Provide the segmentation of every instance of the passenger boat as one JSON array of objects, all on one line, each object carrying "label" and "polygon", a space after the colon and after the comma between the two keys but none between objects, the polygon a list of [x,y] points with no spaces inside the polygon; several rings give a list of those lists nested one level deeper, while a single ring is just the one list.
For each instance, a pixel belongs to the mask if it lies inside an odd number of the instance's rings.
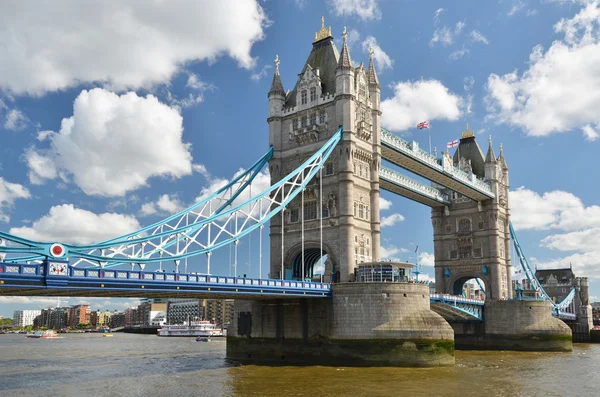
[{"label": "passenger boat", "polygon": [[52,339],[59,338],[57,334],[52,330],[47,330],[45,331],[37,331],[32,334],[26,334],[27,338],[34,338],[39,339],[37,338],[46,339]]},{"label": "passenger boat", "polygon": [[202,337],[217,337],[224,336],[224,332],[223,329],[219,328],[214,324],[209,321],[193,321],[188,324],[184,323],[183,325],[163,325],[161,329],[158,330],[158,336],[185,336],[189,337],[193,336]]}]

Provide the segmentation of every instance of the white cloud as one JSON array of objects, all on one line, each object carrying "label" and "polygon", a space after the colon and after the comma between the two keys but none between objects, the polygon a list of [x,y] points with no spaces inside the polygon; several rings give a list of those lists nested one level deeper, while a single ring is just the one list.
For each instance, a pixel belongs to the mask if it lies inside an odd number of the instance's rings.
[{"label": "white cloud", "polygon": [[392,204],[392,202],[385,199],[381,197],[379,197],[380,210],[387,210],[391,208]]},{"label": "white cloud", "polygon": [[30,240],[49,242],[56,241],[75,244],[88,244],[116,237],[139,229],[140,225],[134,216],[112,213],[96,214],[86,210],[76,208],[70,203],[51,207],[49,213],[35,221],[30,227],[11,228],[10,233]]},{"label": "white cloud", "polygon": [[350,29],[348,32],[347,42],[348,46],[352,47],[360,38],[360,35],[358,31],[354,29]]},{"label": "white cloud", "polygon": [[156,176],[167,176],[178,178],[192,173],[192,159],[189,145],[182,141],[182,118],[178,111],[159,102],[157,98],[151,95],[143,98],[132,92],[120,96],[102,89],[97,88],[89,91],[82,91],[74,102],[74,114],[70,118],[62,120],[60,132],[51,135],[52,147],[49,153],[42,154],[32,149],[27,151],[25,156],[29,167],[29,176],[32,183],[40,183],[45,179],[55,178],[61,171],[73,179],[74,183],[82,189],[86,194],[102,196],[123,196],[128,192],[146,185],[149,178]]},{"label": "white cloud", "polygon": [[486,37],[478,31],[477,30],[473,30],[470,35],[472,41],[476,42],[480,42],[487,45],[489,43]]},{"label": "white cloud", "polygon": [[445,11],[443,8],[440,8],[435,11],[433,21],[434,19],[434,24],[437,24],[439,22],[439,18],[441,14],[441,13]]},{"label": "white cloud", "polygon": [[160,212],[161,213],[167,215],[171,215],[181,211],[184,207],[183,203],[179,200],[176,196],[167,194],[163,194],[156,202],[152,202],[144,203],[141,207],[140,213],[144,216],[147,215],[152,215]]},{"label": "white cloud", "polygon": [[251,79],[255,81],[258,81],[264,77],[268,76],[267,75],[267,70],[273,67],[272,66],[268,64],[264,66],[263,67],[259,72],[251,74]]},{"label": "white cloud", "polygon": [[452,60],[457,60],[461,58],[465,55],[469,53],[469,49],[463,45],[463,47],[454,51],[451,54],[450,52],[449,59]]},{"label": "white cloud", "polygon": [[464,85],[464,87],[463,85],[465,91],[469,91],[473,88],[475,81],[474,77],[472,76],[468,76],[470,77],[466,77],[463,79]]},{"label": "white cloud", "polygon": [[405,220],[405,219],[401,214],[395,213],[388,216],[385,216],[381,218],[381,227],[387,227],[392,226],[396,224]]},{"label": "white cloud", "polygon": [[394,131],[402,131],[415,127],[417,123],[425,120],[446,120],[453,121],[457,120],[461,114],[460,107],[462,103],[462,98],[450,92],[440,81],[434,80],[422,80],[415,82],[400,82],[393,86],[394,92],[394,96],[386,99],[381,102],[382,113],[382,124],[387,128]]},{"label": "white cloud", "polygon": [[435,262],[434,258],[434,254],[425,252],[423,252],[419,254],[419,264],[423,266],[430,267],[434,267]]},{"label": "white cloud", "polygon": [[381,259],[390,259],[394,257],[394,255],[398,254],[401,250],[396,247],[387,247],[381,246],[380,249],[380,255]]},{"label": "white cloud", "polygon": [[456,36],[460,35],[460,34],[466,25],[464,22],[460,21],[455,25],[454,33]]},{"label": "white cloud", "polygon": [[203,3],[201,7],[196,3],[183,0],[153,3],[150,8],[145,2],[82,2],[78,0],[67,0],[59,2],[40,2],[33,0],[23,0],[14,4],[0,3],[0,65],[0,88],[19,94],[41,95],[50,91],[63,90],[84,83],[103,83],[117,90],[148,88],[155,84],[168,82],[187,63],[197,60],[213,61],[226,54],[236,60],[241,67],[250,68],[255,64],[250,52],[254,43],[264,38],[263,29],[270,23],[257,0],[225,0]]},{"label": "white cloud", "polygon": [[600,72],[597,66],[600,62],[600,11],[598,3],[592,3],[583,8],[577,15],[570,19],[562,19],[554,27],[556,32],[565,34],[563,39],[554,41],[545,53],[541,45],[535,46],[530,55],[529,67],[520,77],[516,70],[505,75],[490,74],[488,79],[486,103],[489,114],[485,119],[519,127],[527,134],[533,136],[545,136],[555,133],[562,133],[581,129],[587,140],[595,140],[600,126],[600,114],[597,110],[600,106],[600,98],[596,93],[600,88]]},{"label": "white cloud", "polygon": [[595,251],[599,251],[598,242],[600,239],[600,222],[596,222],[599,226],[579,231],[561,234],[557,234],[548,236],[542,240],[542,245],[548,248],[563,251],[583,251],[581,252]]},{"label": "white cloud", "polygon": [[54,131],[48,130],[42,130],[44,131],[39,131],[37,135],[37,140],[41,142],[45,141],[47,139],[52,136],[53,132]]},{"label": "white cloud", "polygon": [[556,228],[570,231],[583,229],[600,225],[600,206],[594,205],[586,207],[580,199],[571,193],[562,191],[555,191],[547,192],[542,195],[520,186],[517,190],[509,192],[509,198],[511,205],[512,222],[516,230],[524,230],[528,229],[545,230]]},{"label": "white cloud", "polygon": [[362,43],[362,50],[368,53],[370,48],[374,49],[373,50],[374,56],[374,60],[376,65],[379,70],[383,70],[387,68],[392,68],[393,62],[394,62],[385,51],[383,51],[377,42],[376,38],[372,36],[368,36]]},{"label": "white cloud", "polygon": [[199,104],[204,101],[204,93],[215,89],[216,87],[213,85],[201,80],[196,74],[190,73],[185,87],[193,91],[182,98],[176,97],[170,90],[166,89],[166,100],[171,106],[179,111],[182,109],[188,108]]},{"label": "white cloud", "polygon": [[433,47],[436,43],[440,43],[446,46],[452,44],[453,38],[452,34],[450,30],[451,29],[446,26],[441,27],[443,28],[439,28],[434,31],[432,38],[430,41],[430,46]]},{"label": "white cloud", "polygon": [[333,9],[334,13],[338,16],[352,16],[354,15],[363,20],[373,20],[381,18],[381,12],[378,5],[378,0],[328,0]]},{"label": "white cloud", "polygon": [[519,12],[520,10],[524,8],[525,4],[520,0],[514,0],[511,9],[507,12],[507,16],[512,16]]},{"label": "white cloud", "polygon": [[13,108],[6,113],[3,127],[8,130],[17,131],[23,129],[27,124],[29,120],[20,110]]},{"label": "white cloud", "polygon": [[1,177],[0,178],[0,222],[9,222],[10,219],[8,215],[5,214],[4,209],[13,205],[15,200],[20,199],[27,199],[31,197],[30,193],[27,188],[22,185],[16,183],[12,183],[8,182]]}]

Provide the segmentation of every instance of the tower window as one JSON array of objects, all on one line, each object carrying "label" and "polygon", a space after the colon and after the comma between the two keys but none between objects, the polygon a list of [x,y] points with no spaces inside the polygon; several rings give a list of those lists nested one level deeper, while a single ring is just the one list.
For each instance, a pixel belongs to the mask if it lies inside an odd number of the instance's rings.
[{"label": "tower window", "polygon": [[365,205],[361,204],[359,206],[359,218],[363,219],[364,217],[364,206]]},{"label": "tower window", "polygon": [[458,230],[460,232],[470,232],[471,230],[471,223],[469,219],[461,219],[460,221],[459,219]]},{"label": "tower window", "polygon": [[294,118],[292,122],[292,127],[294,130],[298,128],[298,119],[296,118]]},{"label": "tower window", "polygon": [[331,175],[334,173],[334,166],[332,162],[328,162],[325,166],[325,174],[326,176]]},{"label": "tower window", "polygon": [[299,220],[299,212],[297,208],[292,208],[290,214],[290,223],[297,223]]},{"label": "tower window", "polygon": [[316,89],[315,87],[311,87],[310,90],[310,101],[312,102],[316,101]]},{"label": "tower window", "polygon": [[474,251],[474,257],[480,258],[481,256],[482,258],[482,249],[480,248],[475,248]]},{"label": "tower window", "polygon": [[366,245],[369,246],[370,244],[370,240],[368,237],[366,240]]},{"label": "tower window", "polygon": [[359,94],[361,98],[364,98],[366,96],[366,92],[365,87],[363,84],[361,84],[359,90]]},{"label": "tower window", "polygon": [[316,124],[316,113],[312,113],[310,116],[310,124],[308,125],[312,125]]},{"label": "tower window", "polygon": [[331,215],[329,213],[329,209],[325,204],[322,208],[322,216],[323,218],[327,218]]},{"label": "tower window", "polygon": [[462,259],[471,257],[471,247],[469,246],[465,246],[467,247],[459,247],[459,257]]},{"label": "tower window", "polygon": [[450,259],[457,259],[457,251],[455,250],[451,250],[450,253]]},{"label": "tower window", "polygon": [[301,92],[301,104],[303,105],[307,104],[307,92],[308,91],[304,90],[302,91]]},{"label": "tower window", "polygon": [[306,127],[307,123],[307,118],[306,116],[302,116],[301,119],[301,127]]},{"label": "tower window", "polygon": [[317,203],[316,201],[312,201],[310,202],[306,202],[304,205],[304,220],[312,220],[317,218]]},{"label": "tower window", "polygon": [[325,123],[326,115],[325,111],[321,111],[319,114],[319,124],[323,124]]}]

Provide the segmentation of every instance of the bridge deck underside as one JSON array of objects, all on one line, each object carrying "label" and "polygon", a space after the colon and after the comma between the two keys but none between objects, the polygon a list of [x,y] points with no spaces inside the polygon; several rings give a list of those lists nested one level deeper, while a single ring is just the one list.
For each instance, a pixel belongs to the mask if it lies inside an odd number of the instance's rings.
[{"label": "bridge deck underside", "polygon": [[449,321],[463,322],[467,321],[478,322],[482,320],[478,318],[450,305],[439,302],[431,302],[430,307],[433,311],[441,315],[445,319]]},{"label": "bridge deck underside", "polygon": [[491,198],[488,194],[484,194],[473,187],[469,186],[464,182],[460,181],[445,173],[413,158],[389,146],[382,142],[382,155],[383,159],[425,178],[448,188],[462,195],[477,201],[483,201]]},{"label": "bridge deck underside", "polygon": [[430,207],[442,207],[450,203],[438,201],[410,189],[388,181],[380,177],[380,188],[395,194],[405,197],[422,204],[426,205]]}]

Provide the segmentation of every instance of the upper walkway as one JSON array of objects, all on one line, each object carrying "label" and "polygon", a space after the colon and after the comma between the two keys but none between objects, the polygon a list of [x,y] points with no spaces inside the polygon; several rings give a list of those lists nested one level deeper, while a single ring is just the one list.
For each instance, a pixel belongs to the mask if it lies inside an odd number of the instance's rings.
[{"label": "upper walkway", "polygon": [[480,180],[473,174],[468,174],[453,165],[451,160],[443,156],[439,159],[419,148],[418,143],[414,141],[409,142],[391,133],[384,128],[381,128],[381,147],[383,160],[384,159],[393,163],[416,174],[448,188],[462,195],[477,201],[482,201],[494,198],[495,196],[490,185],[484,181]]},{"label": "upper walkway", "polygon": [[379,172],[380,188],[408,198],[412,200],[431,207],[438,207],[450,205],[449,197],[438,189],[413,180],[398,172],[386,167],[381,167]]}]

